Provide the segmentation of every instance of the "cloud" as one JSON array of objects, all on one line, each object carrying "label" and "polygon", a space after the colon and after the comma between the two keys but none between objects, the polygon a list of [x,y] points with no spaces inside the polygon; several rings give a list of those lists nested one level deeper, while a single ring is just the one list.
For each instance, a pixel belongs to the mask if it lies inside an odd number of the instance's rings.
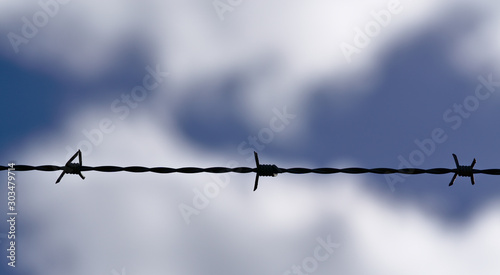
[{"label": "cloud", "polygon": [[[20,221],[19,228],[26,232],[20,239],[19,260],[24,268],[29,267],[46,274],[108,274],[115,268],[125,267],[127,274],[165,274],[233,273],[246,274],[279,274],[302,262],[317,245],[316,239],[331,236],[331,240],[341,245],[326,262],[320,264],[315,274],[347,273],[406,274],[469,274],[478,271],[482,274],[498,274],[496,255],[500,245],[496,237],[500,224],[498,203],[487,205],[462,225],[450,224],[408,202],[403,202],[365,190],[364,184],[384,184],[382,178],[378,181],[359,175],[305,175],[301,176],[281,175],[276,178],[263,178],[258,192],[252,192],[253,174],[230,175],[230,181],[187,226],[178,208],[181,203],[192,204],[195,189],[201,190],[214,179],[206,174],[156,174],[110,173],[86,172],[84,181],[75,176],[67,175],[59,185],[53,185],[58,173],[26,172],[19,176]],[[213,153],[193,148],[179,137],[174,128],[170,128],[169,135],[157,130],[156,126],[144,117],[139,117],[107,136],[106,145],[95,149],[83,162],[89,165],[126,164],[158,166],[202,166],[225,165]],[[38,163],[53,152],[53,148],[38,148],[22,157],[30,163]],[[72,141],[63,135],[58,145]],[[85,119],[75,118],[81,124],[86,124]],[[237,154],[230,156],[242,162]]]},{"label": "cloud", "polygon": [[[484,206],[459,225],[444,221],[411,202],[403,202],[369,191],[365,184],[386,185],[383,178],[356,176],[281,175],[277,178],[263,178],[257,192],[252,192],[254,174],[230,175],[230,183],[219,191],[187,224],[179,209],[180,204],[192,205],[196,194],[215,179],[209,175],[108,173],[87,172],[85,181],[67,174],[60,185],[53,184],[59,173],[27,172],[19,176],[19,226],[24,232],[20,237],[19,260],[25,268],[49,274],[108,274],[125,266],[127,274],[198,274],[202,273],[243,274],[279,274],[302,262],[317,245],[316,239],[328,236],[341,245],[328,261],[319,266],[316,274],[443,274],[498,273],[496,256],[500,246],[495,234],[500,228],[499,205],[495,203]],[[349,65],[339,48],[340,43],[353,41],[356,27],[364,28],[374,18],[369,12],[386,9],[388,1],[363,1],[350,3],[324,0],[313,4],[300,1],[246,1],[221,22],[209,1],[106,1],[71,1],[16,55],[17,61],[80,80],[93,79],[111,68],[125,55],[124,44],[135,43],[157,64],[172,73],[164,87],[169,93],[158,93],[158,99],[171,99],[170,107],[191,98],[213,98],[191,87],[223,82],[233,72],[240,73],[250,84],[242,85],[241,101],[248,124],[267,125],[270,113],[262,111],[285,105],[301,110],[310,85],[327,80],[346,86],[358,83],[368,86],[376,80],[378,62],[391,47],[420,31],[432,28],[447,11],[449,1],[402,1],[405,14],[398,15]],[[85,165],[203,166],[225,166],[231,159],[247,166],[246,157],[233,152],[216,153],[185,140],[173,118],[167,115],[159,119],[152,112],[138,112],[123,122],[84,158]],[[52,161],[65,162],[65,145],[75,145],[82,139],[81,128],[89,129],[109,113],[93,107],[93,117],[83,113],[74,113],[65,117],[68,127],[50,135],[34,137],[26,144],[22,159],[28,163],[41,164]],[[465,69],[480,67],[498,56],[493,46],[477,51],[477,40],[483,45],[499,45],[497,37],[490,35],[498,24],[493,14],[499,10],[495,1],[480,1],[460,1],[463,7],[475,6],[480,12],[493,11],[474,30],[459,39],[462,43],[451,47],[450,56]],[[25,6],[24,14],[18,5],[1,3],[0,8],[5,13],[16,11],[9,19],[9,31],[20,31],[23,15],[30,16],[39,10],[36,6]],[[298,118],[296,129],[303,129]]]},{"label": "cloud", "polygon": [[[422,30],[430,28],[449,13],[448,1],[359,1],[350,3],[322,0],[313,4],[300,1],[278,1],[271,4],[266,1],[243,2],[221,22],[211,3],[206,1],[126,1],[82,1],[70,1],[66,5],[61,4],[57,13],[27,45],[22,45],[17,57],[32,65],[50,61],[52,68],[43,66],[43,70],[53,70],[67,77],[90,79],[97,77],[106,71],[116,69],[112,66],[131,51],[145,52],[151,60],[172,72],[170,85],[188,94],[191,83],[201,80],[222,78],[234,70],[248,71],[252,67],[265,71],[271,77],[258,79],[258,85],[249,85],[245,93],[252,108],[287,97],[289,104],[299,104],[302,94],[307,93],[309,83],[333,78],[338,84],[371,83],[376,80],[378,62],[392,45],[403,41]],[[382,29],[378,35],[372,38],[370,44],[353,57],[353,62],[348,63],[339,46],[344,42],[352,44],[356,35],[355,28],[365,29],[370,23],[376,21],[373,14],[387,9],[394,2],[400,3],[403,12],[393,15],[390,24]],[[461,58],[466,60],[477,51],[468,49],[466,41],[472,41],[476,35],[487,41],[482,45],[493,45],[496,38],[489,35],[495,23],[489,16],[485,21],[485,26],[467,38],[463,45],[459,45]],[[498,10],[494,1],[464,1],[456,5],[465,9],[471,7],[483,13],[490,10]],[[3,4],[4,11],[17,11],[15,16],[9,17],[10,31],[20,32],[23,22],[18,18],[20,6]],[[25,14],[28,18],[42,8],[33,4],[24,6]]]}]

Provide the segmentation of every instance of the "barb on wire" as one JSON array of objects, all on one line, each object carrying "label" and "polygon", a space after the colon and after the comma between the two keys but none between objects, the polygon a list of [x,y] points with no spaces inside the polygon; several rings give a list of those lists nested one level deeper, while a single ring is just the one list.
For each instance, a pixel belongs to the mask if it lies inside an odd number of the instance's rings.
[{"label": "barb on wire", "polygon": [[[405,168],[401,169],[385,168],[359,168],[355,167],[349,168],[281,168],[275,165],[267,164],[260,164],[258,154],[254,152],[256,168],[244,167],[236,167],[232,168],[226,167],[211,167],[207,168],[191,167],[174,168],[166,167],[152,167],[152,168],[137,166],[122,167],[114,166],[98,166],[94,167],[82,165],[82,156],[79,149],[68,161],[65,166],[45,165],[38,166],[22,165],[15,165],[15,171],[63,171],[55,183],[59,183],[65,174],[78,174],[82,179],[86,179],[82,174],[83,171],[116,172],[122,171],[138,173],[148,172],[168,174],[169,173],[184,173],[188,174],[199,173],[227,173],[231,172],[236,173],[256,173],[254,187],[254,191],[258,188],[258,184],[260,176],[270,176],[274,177],[281,173],[300,174],[307,174],[311,173],[320,174],[334,174],[338,173],[355,174],[362,174],[366,173],[379,174],[393,174],[397,173],[402,174],[443,174],[454,173],[449,186],[452,186],[457,176],[466,177],[470,177],[472,185],[475,185],[474,174],[500,175],[500,169],[484,169],[482,170],[474,169],[477,160],[475,158],[470,166],[465,166],[459,165],[457,156],[453,153],[456,169],[442,168],[423,169],[415,168]],[[9,166],[0,166],[0,171],[4,170],[8,170]],[[77,156],[80,161],[77,163],[71,163]]]},{"label": "barb on wire", "polygon": [[267,164],[261,165],[259,162],[258,154],[254,150],[254,154],[256,165],[256,175],[254,187],[253,191],[256,191],[258,187],[258,183],[260,175],[261,176],[270,176],[275,177],[279,174],[277,173],[282,173],[281,169],[279,168],[275,165],[271,165]]},{"label": "barb on wire", "polygon": [[[82,157],[81,152],[79,149],[68,161],[65,166],[64,165],[63,171],[59,177],[56,181],[56,184],[59,183],[62,178],[66,173],[71,174],[79,174],[82,179],[86,179],[85,178],[81,173],[82,161]],[[79,163],[72,163],[72,161],[78,156],[79,158]]]},{"label": "barb on wire", "polygon": [[454,175],[450,183],[449,182],[449,186],[452,186],[457,176],[468,177],[470,177],[472,185],[476,184],[475,183],[474,176],[474,170],[473,168],[476,163],[476,159],[474,158],[470,166],[463,166],[459,165],[458,159],[456,155],[452,153],[457,168],[457,172]]}]

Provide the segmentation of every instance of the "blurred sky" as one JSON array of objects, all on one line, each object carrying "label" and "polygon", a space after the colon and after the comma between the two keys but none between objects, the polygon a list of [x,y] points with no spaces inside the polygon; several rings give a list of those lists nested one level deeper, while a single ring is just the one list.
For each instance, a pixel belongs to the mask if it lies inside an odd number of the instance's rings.
[{"label": "blurred sky", "polygon": [[[38,1],[0,1],[0,113],[3,120],[0,142],[0,161],[22,164],[64,164],[77,149],[82,149],[84,165],[205,166],[253,166],[252,151],[258,151],[262,163],[272,163],[282,167],[397,167],[408,165],[421,168],[454,167],[452,153],[457,154],[461,164],[468,165],[476,157],[478,169],[499,168],[498,151],[500,101],[499,2],[491,0],[395,1],[176,1],[122,1],[42,0]],[[452,174],[387,177],[379,175],[281,175],[276,178],[262,178],[257,192],[252,192],[254,175],[173,175],[85,172],[86,180],[69,174],[56,186],[57,173],[23,172],[17,176],[17,268],[8,267],[4,255],[0,268],[0,274],[299,274],[298,269],[309,274],[498,274],[500,215],[500,178],[477,174],[475,187],[468,178],[458,178],[453,187],[447,187]],[[337,245],[325,260],[317,260],[316,248],[329,240]],[[2,173],[0,204],[7,210],[7,173]],[[8,223],[0,224],[2,255],[6,254]]]}]

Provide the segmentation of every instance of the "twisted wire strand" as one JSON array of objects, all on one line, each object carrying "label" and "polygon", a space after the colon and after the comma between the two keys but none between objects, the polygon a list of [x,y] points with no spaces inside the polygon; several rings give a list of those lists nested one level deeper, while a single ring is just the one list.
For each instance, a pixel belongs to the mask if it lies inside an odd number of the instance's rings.
[{"label": "twisted wire strand", "polygon": [[[392,168],[362,168],[358,167],[342,168],[282,168],[278,167],[280,173],[299,174],[335,174],[339,173],[350,174],[364,174],[368,173],[377,174],[408,174],[412,175],[421,174],[438,174],[459,173],[460,171],[455,168],[433,168],[429,169],[411,168],[396,169]],[[193,174],[198,173],[256,173],[258,169],[249,167],[209,167],[205,168],[195,167],[182,167],[178,168],[164,167],[153,167],[131,166],[124,167],[114,166],[81,166],[79,171],[118,172],[126,172],[141,173],[148,172],[164,174],[175,173]],[[65,169],[65,166],[43,165],[39,166],[23,165],[15,165],[15,171],[60,171]],[[500,169],[472,169],[472,174],[500,175]],[[9,166],[0,166],[0,171],[8,170]]]},{"label": "twisted wire strand", "polygon": [[[260,164],[258,154],[254,152],[256,168],[244,167],[210,167],[206,168],[194,167],[183,167],[179,168],[163,167],[153,167],[131,166],[124,167],[114,166],[82,166],[82,152],[79,150],[69,159],[65,166],[45,165],[38,166],[24,165],[14,165],[15,171],[63,171],[55,183],[59,183],[65,174],[77,174],[83,179],[85,179],[81,172],[88,171],[111,172],[119,172],[123,171],[127,172],[140,173],[148,172],[164,174],[173,173],[183,173],[187,174],[202,173],[256,173],[254,192],[258,187],[259,177],[264,176],[270,176],[274,177],[281,173],[298,174],[335,174],[339,173],[352,174],[363,174],[367,173],[378,174],[407,174],[411,175],[422,174],[442,174],[455,173],[448,186],[452,186],[457,176],[466,177],[470,177],[472,185],[475,185],[474,174],[500,175],[500,169],[484,169],[482,170],[473,168],[476,163],[476,158],[472,161],[471,165],[460,165],[457,156],[453,153],[456,169],[444,168],[433,168],[429,169],[411,168],[396,169],[390,168],[362,168],[358,167],[342,168],[280,168],[275,165],[267,164]],[[0,166],[0,171],[5,170],[11,170],[10,166]],[[71,162],[78,157],[78,163]]]}]

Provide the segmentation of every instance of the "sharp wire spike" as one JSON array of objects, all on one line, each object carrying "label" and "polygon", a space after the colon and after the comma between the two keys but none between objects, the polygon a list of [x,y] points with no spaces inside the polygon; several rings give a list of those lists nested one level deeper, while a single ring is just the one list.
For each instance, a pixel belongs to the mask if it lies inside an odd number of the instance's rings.
[{"label": "sharp wire spike", "polygon": [[[81,151],[79,150],[68,160],[63,168],[63,172],[60,175],[56,181],[56,184],[60,182],[62,178],[66,173],[71,174],[77,174],[83,179],[85,179],[81,172],[82,162],[82,158]],[[79,163],[72,163],[72,161],[78,156]]]},{"label": "sharp wire spike", "polygon": [[258,155],[256,151],[254,151],[254,156],[256,164],[256,175],[255,180],[254,187],[253,191],[255,192],[256,191],[258,187],[259,177],[260,177],[259,170],[260,165]]},{"label": "sharp wire spike", "polygon": [[457,156],[454,154],[452,154],[454,161],[456,165],[456,171],[449,184],[449,186],[452,186],[457,176],[466,177],[470,177],[472,185],[475,185],[474,173],[474,169],[473,168],[476,163],[476,159],[474,158],[470,166],[464,166],[460,165]]},{"label": "sharp wire spike", "polygon": [[275,177],[280,173],[282,173],[281,169],[276,166],[277,165],[264,164],[260,165],[258,155],[254,150],[254,155],[256,163],[256,177],[253,192],[254,190],[255,192],[258,187],[259,176],[270,176]]}]

